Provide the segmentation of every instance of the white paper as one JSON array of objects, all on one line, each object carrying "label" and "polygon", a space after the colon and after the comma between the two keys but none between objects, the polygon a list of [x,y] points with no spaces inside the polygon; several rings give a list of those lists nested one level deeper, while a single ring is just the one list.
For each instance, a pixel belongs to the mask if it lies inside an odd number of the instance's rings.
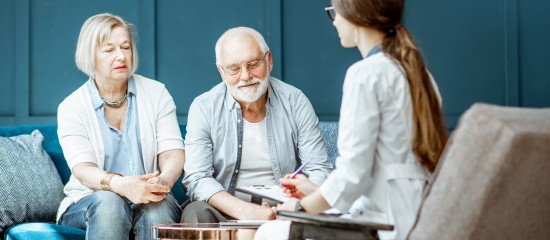
[{"label": "white paper", "polygon": [[268,186],[262,185],[252,185],[254,186],[240,187],[235,190],[254,195],[280,202],[284,202],[289,199],[288,195],[283,192],[281,187],[277,185]]}]

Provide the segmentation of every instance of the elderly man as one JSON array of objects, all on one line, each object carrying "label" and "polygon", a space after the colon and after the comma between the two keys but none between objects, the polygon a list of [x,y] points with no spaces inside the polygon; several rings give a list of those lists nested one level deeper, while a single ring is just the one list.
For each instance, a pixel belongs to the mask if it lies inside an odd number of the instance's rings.
[{"label": "elderly man", "polygon": [[274,219],[275,215],[269,206],[250,203],[250,196],[234,191],[237,187],[261,184],[270,185],[278,184],[278,179],[295,170],[304,162],[309,162],[302,172],[313,182],[321,184],[329,174],[332,166],[328,160],[327,153],[318,125],[318,120],[310,102],[300,90],[270,76],[273,67],[271,53],[262,35],[253,29],[244,27],[239,27],[227,30],[218,40],[215,47],[217,68],[224,81],[207,92],[197,97],[190,106],[187,125],[185,174],[183,182],[192,203],[185,206],[182,215],[182,222],[190,223],[203,222],[218,222],[230,219]]}]

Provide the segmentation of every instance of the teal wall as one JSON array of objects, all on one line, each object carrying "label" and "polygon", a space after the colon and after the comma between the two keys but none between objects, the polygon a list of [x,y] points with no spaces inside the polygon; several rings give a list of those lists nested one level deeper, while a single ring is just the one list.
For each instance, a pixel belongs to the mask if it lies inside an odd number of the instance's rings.
[{"label": "teal wall", "polygon": [[[184,124],[189,106],[194,97],[209,89],[221,80],[215,68],[214,43],[227,28],[241,25],[253,27],[264,35],[274,54],[274,76],[298,87],[310,98],[321,120],[338,120],[342,81],[347,67],[361,58],[357,49],[342,49],[336,31],[323,10],[330,0],[243,0],[235,1],[213,0],[103,0],[85,1],[63,0],[0,0],[0,125],[31,124],[56,124],[56,106],[87,79],[74,65],[74,51],[80,27],[89,16],[103,12],[110,12],[120,15],[137,26],[140,61],[138,73],[165,83],[175,99],[179,121]],[[502,105],[533,107],[550,107],[550,78],[546,71],[550,66],[550,48],[547,42],[550,37],[549,1],[489,0],[484,1],[466,0],[424,0],[420,1],[408,0],[404,22],[414,35],[425,56],[430,70],[440,86],[448,125],[453,128],[462,113],[474,102],[487,102]]]}]

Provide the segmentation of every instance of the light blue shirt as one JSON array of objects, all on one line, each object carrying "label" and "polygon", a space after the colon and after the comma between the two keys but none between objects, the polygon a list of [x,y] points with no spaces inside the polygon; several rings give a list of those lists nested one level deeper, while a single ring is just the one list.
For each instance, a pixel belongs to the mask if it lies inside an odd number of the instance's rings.
[{"label": "light blue shirt", "polygon": [[[222,82],[207,92],[197,97],[190,106],[187,125],[187,134],[185,138],[186,156],[183,184],[191,200],[207,201],[211,196],[220,191],[234,192],[239,171],[242,154],[243,121],[241,108],[228,91],[226,85]],[[332,166],[328,159],[326,147],[321,135],[317,117],[311,104],[307,98],[300,90],[277,79],[270,77],[270,82],[268,90],[266,126],[270,158],[275,179],[274,184],[278,184],[278,179],[294,171],[305,161],[310,161],[303,173],[309,177],[311,181],[320,185],[330,173]]]},{"label": "light blue shirt", "polygon": [[104,165],[104,171],[120,173],[125,176],[129,176],[144,175],[145,173],[141,148],[138,115],[138,111],[136,101],[136,88],[133,76],[128,79],[128,111],[126,111],[126,118],[123,132],[111,126],[108,122],[104,114],[104,109],[106,105],[100,97],[97,88],[92,78],[88,81],[92,102],[99,124],[104,145],[105,158]]}]

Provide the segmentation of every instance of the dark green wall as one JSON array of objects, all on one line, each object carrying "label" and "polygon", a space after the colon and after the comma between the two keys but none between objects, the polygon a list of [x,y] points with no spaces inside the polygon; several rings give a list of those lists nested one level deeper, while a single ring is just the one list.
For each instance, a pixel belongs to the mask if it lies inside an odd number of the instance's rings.
[{"label": "dark green wall", "polygon": [[[246,0],[234,1],[212,0],[103,0],[85,1],[63,0],[0,0],[0,125],[29,124],[56,124],[56,106],[87,79],[75,68],[74,51],[80,27],[89,16],[103,12],[110,12],[120,15],[137,26],[139,36],[138,43],[140,62],[138,73],[165,83],[176,101],[180,123],[185,124],[187,111],[192,99],[221,81],[215,67],[214,45],[218,37],[228,28],[241,25],[253,27],[264,35],[274,54],[274,76],[298,87],[309,97],[322,120],[338,120],[342,81],[347,67],[361,58],[356,49],[344,49],[340,46],[337,33],[323,10],[329,0]],[[550,15],[546,13],[550,6],[548,1],[491,0],[484,1],[464,0],[437,1],[433,0],[408,0],[404,22],[415,37],[425,56],[429,68],[439,85],[443,96],[445,113],[450,127],[455,125],[459,117],[472,103],[481,101],[502,105],[533,107],[550,107],[550,80],[546,71],[550,66],[550,48],[546,42],[550,37]]]}]

